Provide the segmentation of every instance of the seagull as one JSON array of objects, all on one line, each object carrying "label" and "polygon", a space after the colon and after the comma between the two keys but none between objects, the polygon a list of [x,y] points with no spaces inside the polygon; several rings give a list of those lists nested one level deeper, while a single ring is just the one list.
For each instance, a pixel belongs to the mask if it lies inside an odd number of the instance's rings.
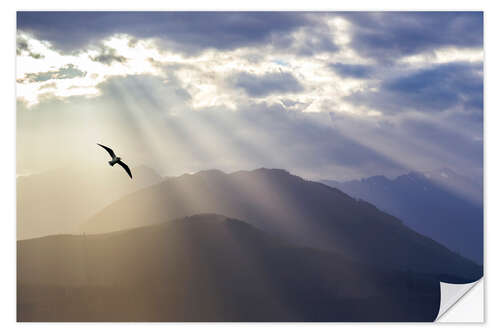
[{"label": "seagull", "polygon": [[108,162],[110,166],[114,166],[114,164],[118,164],[124,168],[124,169],[130,177],[131,179],[132,177],[132,175],[130,170],[128,166],[123,162],[122,162],[120,157],[117,157],[111,148],[105,146],[98,143],[96,144],[98,145],[105,149],[110,155],[112,159],[112,160]]}]

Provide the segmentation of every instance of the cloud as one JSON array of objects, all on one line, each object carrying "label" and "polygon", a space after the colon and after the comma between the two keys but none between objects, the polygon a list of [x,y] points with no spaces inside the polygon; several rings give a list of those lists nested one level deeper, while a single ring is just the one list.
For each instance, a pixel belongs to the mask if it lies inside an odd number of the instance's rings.
[{"label": "cloud", "polygon": [[67,65],[58,69],[59,70],[45,72],[35,73],[30,73],[26,74],[24,78],[16,80],[21,83],[28,82],[42,82],[47,81],[53,79],[69,79],[77,77],[84,77],[86,74],[86,72],[81,71],[72,64]]},{"label": "cloud", "polygon": [[29,51],[28,47],[28,43],[27,43],[26,39],[22,38],[18,36],[16,42],[17,42],[17,46],[16,53],[17,55],[21,55],[22,53],[22,51]]},{"label": "cloud", "polygon": [[338,32],[335,28],[328,25],[327,20],[330,14],[326,13],[322,14],[317,13],[308,15],[304,14],[306,18],[311,19],[305,25],[298,27],[287,34],[273,34],[271,40],[271,44],[274,49],[284,52],[289,52],[301,57],[313,56],[319,53],[328,53],[330,54],[338,52],[340,49],[335,40]]},{"label": "cloud", "polygon": [[[265,166],[285,168],[310,178],[353,178],[378,174],[397,175],[410,169],[425,170],[450,166],[465,175],[482,169],[483,74],[482,61],[482,13],[125,13],[113,12],[53,13],[20,12],[18,16],[18,51],[17,64],[20,146],[33,147],[18,159],[22,165],[51,160],[42,154],[34,156],[27,152],[52,147],[51,153],[65,152],[65,141],[83,147],[97,136],[107,142],[117,140],[131,149],[134,160],[149,164],[170,175],[210,168],[219,168],[227,171]],[[46,57],[37,60],[31,53]],[[75,149],[75,159],[83,149]]]},{"label": "cloud", "polygon": [[467,108],[483,110],[483,80],[482,65],[473,65],[466,63],[451,63],[426,69],[410,75],[401,77],[387,82],[383,85],[384,89],[391,93],[396,94],[413,105],[433,110],[442,110],[462,104]]},{"label": "cloud", "polygon": [[215,48],[223,50],[269,42],[272,35],[283,35],[299,27],[310,23],[307,15],[303,13],[243,12],[48,12],[17,12],[17,28],[24,31],[33,33],[38,38],[52,42],[57,48],[68,52],[83,48],[92,43],[116,33],[125,33],[140,38],[157,38],[174,44],[178,50],[185,52],[196,52],[208,48]]},{"label": "cloud", "polygon": [[358,92],[346,98],[352,102],[369,106],[386,113],[395,113],[407,111],[432,112],[442,112],[454,108],[482,114],[483,106],[483,75],[482,64],[468,63],[450,63],[417,70],[413,72],[400,74],[393,78],[385,79],[375,91]]},{"label": "cloud", "polygon": [[369,77],[372,70],[370,66],[364,65],[350,64],[338,63],[334,63],[329,65],[335,72],[341,76],[346,77],[361,78],[365,78]]},{"label": "cloud", "polygon": [[127,61],[128,60],[124,56],[118,55],[116,50],[112,48],[106,47],[102,47],[102,49],[100,53],[96,56],[91,56],[91,60],[95,61],[108,65],[112,64],[114,62],[122,63]]},{"label": "cloud", "polygon": [[[244,47],[267,46],[282,50],[287,50],[301,56],[309,56],[321,52],[335,53],[346,46],[364,57],[374,59],[380,62],[389,62],[402,57],[423,53],[445,47],[470,48],[483,48],[483,12],[327,12],[319,13],[297,12],[50,12],[17,12],[17,30],[33,33],[37,38],[50,41],[58,49],[69,52],[85,48],[115,34],[128,34],[138,38],[156,38],[163,47],[176,50],[187,55],[195,55],[206,49],[231,50]],[[347,23],[340,26],[329,23],[340,15]]]},{"label": "cloud", "polygon": [[351,12],[342,14],[351,23],[352,35],[350,46],[362,55],[383,62],[391,61],[400,57],[425,52],[433,49],[452,46],[465,48],[470,47],[483,47],[483,12]]},{"label": "cloud", "polygon": [[40,59],[43,58],[43,55],[31,51],[27,40],[21,36],[17,36],[16,39],[17,46],[16,47],[16,55],[18,56],[24,54],[22,53],[26,53],[31,57],[36,59]]},{"label": "cloud", "polygon": [[297,79],[290,73],[285,72],[267,73],[269,74],[258,75],[246,72],[242,72],[234,75],[231,79],[235,87],[243,89],[249,96],[256,97],[263,97],[275,93],[290,93],[299,92],[304,89]]}]

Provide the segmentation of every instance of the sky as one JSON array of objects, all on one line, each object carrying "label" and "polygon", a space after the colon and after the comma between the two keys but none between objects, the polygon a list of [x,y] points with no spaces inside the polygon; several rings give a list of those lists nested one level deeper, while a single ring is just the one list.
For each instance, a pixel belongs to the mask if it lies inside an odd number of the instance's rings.
[{"label": "sky", "polygon": [[16,86],[17,102],[17,174],[29,174],[55,168],[67,163],[102,163],[103,154],[94,143],[99,142],[113,147],[131,166],[148,165],[166,177],[215,168],[228,172],[266,167],[281,168],[310,179],[331,179],[344,180],[379,175],[394,177],[411,170],[424,171],[448,168],[474,179],[481,179],[483,171],[483,16],[480,12],[17,12]]}]

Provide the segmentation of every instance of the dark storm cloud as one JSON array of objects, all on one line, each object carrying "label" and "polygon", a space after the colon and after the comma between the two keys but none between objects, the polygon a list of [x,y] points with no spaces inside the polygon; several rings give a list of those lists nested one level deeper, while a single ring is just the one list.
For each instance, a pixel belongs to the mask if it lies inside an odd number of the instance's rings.
[{"label": "dark storm cloud", "polygon": [[370,76],[372,70],[370,66],[362,65],[351,64],[337,63],[333,63],[335,64],[330,64],[330,68],[334,71],[341,76],[345,77],[362,78],[366,78]]},{"label": "dark storm cloud", "polygon": [[47,81],[51,79],[69,79],[77,77],[82,77],[86,75],[86,72],[81,71],[72,64],[67,65],[58,69],[59,70],[37,73],[27,73],[23,79],[19,79],[18,82],[40,82]]},{"label": "dark storm cloud", "polygon": [[431,67],[384,81],[376,92],[357,93],[346,98],[353,103],[368,105],[386,113],[390,113],[408,110],[414,110],[422,112],[438,112],[453,108],[458,108],[477,113],[482,113],[483,105],[483,77],[482,64],[460,63],[448,63]]},{"label": "dark storm cloud", "polygon": [[233,76],[230,80],[234,85],[235,87],[243,89],[250,97],[262,97],[270,95],[274,93],[280,93],[299,92],[304,89],[300,83],[292,74],[284,72],[271,73],[267,74],[259,75],[245,72],[241,72]]},{"label": "dark storm cloud", "polygon": [[400,96],[414,105],[418,105],[423,108],[427,108],[437,110],[451,108],[462,103],[466,108],[483,109],[483,84],[482,65],[463,63],[451,63],[420,71],[411,75],[402,77],[385,83],[383,88],[392,93]]},{"label": "dark storm cloud", "polygon": [[194,52],[207,48],[229,49],[261,43],[269,42],[272,35],[283,35],[299,27],[310,23],[307,16],[303,13],[243,12],[17,12],[17,29],[30,32],[40,39],[51,41],[59,49],[66,51],[78,49],[114,33],[127,33],[139,38],[155,37],[173,42],[181,51]]},{"label": "dark storm cloud", "polygon": [[353,24],[351,46],[357,50],[361,55],[384,62],[393,60],[397,58],[431,50],[436,48],[453,46],[460,47],[483,47],[483,12],[381,12],[375,13],[353,12],[341,14]]},{"label": "dark storm cloud", "polygon": [[[483,12],[326,12],[318,13],[296,12],[17,12],[17,29],[33,33],[37,38],[51,41],[55,47],[64,51],[72,51],[86,46],[115,33],[126,33],[138,38],[157,38],[164,43],[163,47],[174,48],[187,54],[196,53],[207,48],[214,48],[224,50],[267,43],[278,49],[290,50],[296,54],[305,56],[324,51],[334,52],[339,48],[332,40],[336,32],[329,29],[322,19],[328,16],[341,15],[351,23],[351,39],[350,46],[364,56],[382,61],[391,61],[397,58],[447,46],[466,47],[483,47]],[[290,34],[300,28],[304,37],[298,44]]]}]

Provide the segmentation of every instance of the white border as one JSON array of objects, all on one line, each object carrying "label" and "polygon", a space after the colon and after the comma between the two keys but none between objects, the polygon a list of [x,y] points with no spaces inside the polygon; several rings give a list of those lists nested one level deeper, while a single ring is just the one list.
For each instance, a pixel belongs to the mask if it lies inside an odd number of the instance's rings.
[{"label": "white border", "polygon": [[[40,332],[85,332],[89,330],[104,331],[118,329],[122,332],[134,332],[140,330],[164,331],[172,329],[189,332],[200,329],[206,332],[232,332],[236,329],[241,332],[268,331],[284,328],[288,333],[309,330],[328,332],[338,329],[349,331],[368,329],[376,332],[399,331],[419,332],[423,329],[428,330],[450,330],[454,332],[467,331],[483,328],[498,330],[499,318],[494,314],[498,308],[498,260],[489,260],[489,254],[499,253],[498,242],[489,235],[499,236],[498,225],[500,221],[498,206],[498,191],[500,167],[498,152],[499,135],[500,131],[498,99],[494,98],[500,86],[498,31],[500,31],[500,16],[495,1],[452,1],[420,0],[415,2],[389,1],[360,1],[352,0],[340,2],[312,0],[302,1],[276,1],[254,0],[241,3],[227,0],[164,2],[148,0],[134,1],[126,0],[105,2],[93,0],[82,2],[71,2],[60,0],[24,0],[3,4],[1,13],[2,41],[7,47],[2,48],[2,98],[3,106],[0,112],[2,158],[1,169],[1,216],[2,230],[0,243],[2,260],[0,304],[1,331],[24,330]],[[301,323],[279,324],[89,324],[20,324],[15,322],[16,299],[15,290],[15,177],[15,87],[14,83],[15,35],[15,10],[49,10],[57,10],[247,10],[485,10],[485,193],[485,240],[486,245],[485,256],[486,324],[340,324],[305,324]]]}]

